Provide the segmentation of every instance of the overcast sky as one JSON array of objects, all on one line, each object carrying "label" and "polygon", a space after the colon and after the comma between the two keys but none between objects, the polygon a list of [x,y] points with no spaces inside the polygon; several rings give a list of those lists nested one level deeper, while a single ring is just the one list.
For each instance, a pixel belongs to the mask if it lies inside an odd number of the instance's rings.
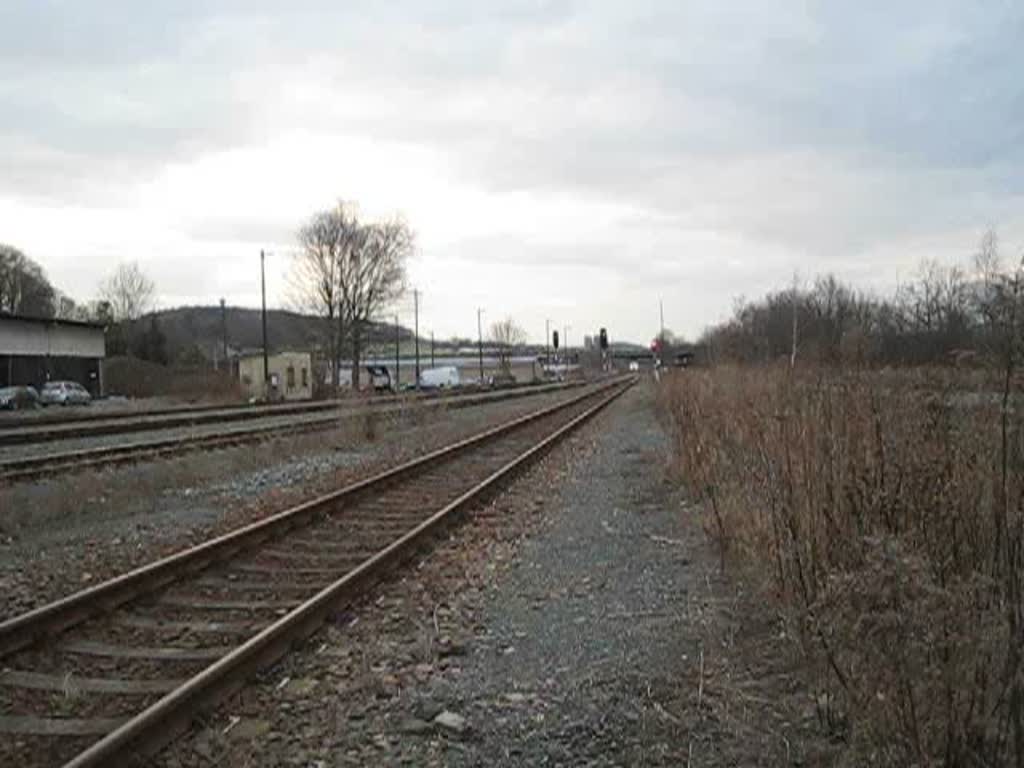
[{"label": "overcast sky", "polygon": [[[511,314],[539,341],[547,319],[571,327],[571,340],[606,324],[613,338],[647,341],[657,332],[659,297],[664,297],[666,326],[691,335],[728,314],[735,295],[755,296],[802,276],[829,271],[881,292],[911,274],[924,256],[949,261],[968,257],[985,227],[996,226],[1008,249],[1024,245],[1024,3],[931,1],[810,3],[654,2],[356,2],[352,0],[81,2],[0,0],[0,236],[41,262],[57,286],[80,300],[94,297],[99,278],[119,261],[137,259],[157,282],[161,307],[214,302],[258,306],[258,252],[268,248],[268,303],[287,306],[285,277],[296,230],[305,218],[339,198],[357,201],[366,217],[402,213],[419,235],[411,279],[423,292],[421,329],[443,335],[476,333],[476,307],[486,308],[485,321]],[[400,308],[411,322],[411,301]]]}]

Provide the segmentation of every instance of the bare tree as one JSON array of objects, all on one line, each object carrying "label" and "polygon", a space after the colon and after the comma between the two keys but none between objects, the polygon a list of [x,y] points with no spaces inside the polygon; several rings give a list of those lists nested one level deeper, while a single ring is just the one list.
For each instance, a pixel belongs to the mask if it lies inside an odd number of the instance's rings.
[{"label": "bare tree", "polygon": [[996,233],[990,229],[984,236],[975,259],[975,267],[982,282],[982,288],[976,299],[979,314],[983,318],[989,351],[998,363],[1002,374],[1000,472],[993,508],[995,528],[995,560],[992,571],[1004,574],[1006,594],[1017,597],[1004,601],[1009,632],[1006,679],[1012,681],[1009,688],[1009,704],[1018,760],[1024,751],[1024,684],[1020,670],[1024,665],[1019,639],[1024,631],[1024,602],[1019,597],[1024,591],[1024,567],[1021,556],[1024,546],[1024,508],[1013,500],[1012,481],[1019,476],[1019,448],[1013,447],[1020,430],[1019,415],[1013,423],[1016,378],[1024,355],[1024,256],[1006,267],[1001,260]]},{"label": "bare tree", "polygon": [[405,265],[414,248],[414,235],[405,222],[398,218],[378,223],[364,224],[359,220],[354,204],[339,202],[335,207],[315,214],[298,232],[299,251],[295,257],[291,278],[291,292],[294,303],[323,317],[325,321],[327,349],[336,376],[345,343],[351,338],[353,387],[359,388],[363,338],[366,326],[403,293],[405,288]]},{"label": "bare tree", "polygon": [[55,292],[54,305],[54,317],[63,320],[81,320],[84,313],[82,308],[75,302],[73,298],[58,290]]},{"label": "bare tree", "polygon": [[53,317],[55,309],[55,290],[48,280],[42,267],[15,247],[0,243],[0,313],[19,314],[37,317]]},{"label": "bare tree", "polygon": [[113,318],[116,322],[134,321],[153,308],[155,297],[155,284],[141,269],[136,261],[119,264],[112,275],[105,279],[100,286],[100,294],[103,300],[108,302]]},{"label": "bare tree", "polygon": [[791,313],[791,346],[789,362],[789,367],[792,371],[795,367],[798,349],[799,313],[800,287],[799,274],[794,269],[790,293]]},{"label": "bare tree", "polygon": [[504,373],[509,374],[511,367],[510,360],[515,347],[520,346],[526,342],[526,332],[510,316],[493,323],[490,330],[490,340],[494,343],[498,357],[500,367]]},{"label": "bare tree", "polygon": [[327,357],[332,368],[331,381],[337,386],[344,333],[340,295],[339,274],[341,266],[341,253],[351,239],[352,230],[359,226],[352,207],[340,201],[334,208],[316,213],[300,229],[297,235],[299,250],[294,257],[290,279],[291,301],[300,309],[313,312],[323,318]]},{"label": "bare tree", "polygon": [[340,309],[339,320],[347,325],[352,335],[353,385],[358,388],[360,379],[359,365],[362,351],[362,339],[365,326],[404,293],[406,286],[406,263],[415,248],[415,235],[403,220],[397,218],[387,221],[366,225],[355,224],[347,233],[344,246],[340,251],[338,278]]}]

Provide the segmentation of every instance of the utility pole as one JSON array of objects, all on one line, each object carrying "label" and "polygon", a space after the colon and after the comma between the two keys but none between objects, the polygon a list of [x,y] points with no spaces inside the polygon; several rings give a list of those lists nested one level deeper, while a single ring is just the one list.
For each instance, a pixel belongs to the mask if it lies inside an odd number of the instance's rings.
[{"label": "utility pole", "polygon": [[660,322],[660,331],[659,338],[662,346],[664,345],[665,329],[664,323],[663,300],[659,298]]},{"label": "utility pole", "polygon": [[546,318],[545,345],[545,353],[546,363],[549,367],[551,363],[550,358],[550,318]]},{"label": "utility pole", "polygon": [[263,357],[264,377],[264,397],[269,398],[269,388],[270,384],[269,363],[267,332],[266,296],[265,283],[265,257],[264,250],[261,249],[260,255],[261,269],[262,320]]},{"label": "utility pole", "polygon": [[659,297],[660,324],[660,328],[658,348],[658,363],[662,365],[664,358],[665,334],[664,322],[663,300]]},{"label": "utility pole", "polygon": [[435,344],[434,331],[431,331],[431,368],[435,367]]},{"label": "utility pole", "polygon": [[230,374],[230,370],[228,354],[228,339],[227,328],[226,305],[225,298],[220,298],[221,317],[222,345],[223,357],[226,367]]},{"label": "utility pole", "polygon": [[420,388],[420,369],[419,346],[418,313],[418,303],[419,291],[414,288],[414,325],[415,347],[415,386],[418,391]]},{"label": "utility pole", "polygon": [[483,370],[482,334],[482,314],[484,310],[482,308],[478,308],[478,346],[479,368],[479,376],[480,386],[483,386],[484,381]]},{"label": "utility pole", "polygon": [[395,378],[395,391],[396,393],[400,391],[400,329],[398,316],[396,313],[395,318],[395,369],[396,373]]},{"label": "utility pole", "polygon": [[565,362],[565,375],[567,379],[569,375],[570,353],[570,347],[568,337],[568,332],[571,328],[571,325],[566,324],[563,329],[563,346]]}]

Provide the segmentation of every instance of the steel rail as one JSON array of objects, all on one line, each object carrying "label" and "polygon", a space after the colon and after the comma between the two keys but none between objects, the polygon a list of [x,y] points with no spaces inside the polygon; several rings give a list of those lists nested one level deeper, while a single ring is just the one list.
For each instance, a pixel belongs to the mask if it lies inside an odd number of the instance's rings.
[{"label": "steel rail", "polygon": [[0,658],[73,626],[87,619],[166,585],[215,562],[223,560],[300,525],[307,524],[313,517],[327,512],[339,502],[350,500],[362,493],[391,483],[465,450],[482,445],[523,425],[541,419],[598,393],[621,384],[621,380],[615,380],[556,404],[497,426],[306,502],[126,573],[0,623]]},{"label": "steel rail", "polygon": [[430,409],[445,407],[455,409],[550,393],[582,385],[574,382],[535,389],[515,388],[494,392],[477,392],[436,398],[372,403],[363,409],[353,409],[293,424],[275,424],[201,435],[187,435],[179,437],[140,441],[100,447],[47,454],[17,459],[0,460],[0,484],[38,479],[63,472],[123,464],[196,450],[217,448],[327,429],[343,420],[353,420],[369,413],[389,414],[401,412],[408,404]]},{"label": "steel rail", "polygon": [[[89,413],[77,412],[69,416],[58,413],[45,413],[34,416],[20,415],[16,412],[0,413],[0,435],[21,428],[82,424],[93,422],[113,420],[126,420],[153,417],[200,414],[216,411],[248,411],[321,406],[344,405],[348,403],[359,404],[360,394],[351,398],[344,396],[323,401],[272,403],[238,403],[170,406],[137,411],[93,412]],[[422,390],[395,394],[380,395],[376,394],[370,395],[370,399],[377,401],[388,399],[413,398],[427,399],[447,396],[448,391]],[[516,389],[547,385],[543,383],[526,382],[492,386],[489,391],[509,389]]]},{"label": "steel rail", "polygon": [[37,419],[27,418],[14,424],[0,424],[0,446],[20,445],[64,439],[117,434],[211,423],[223,423],[344,408],[357,403],[332,400],[259,406],[247,405],[220,406],[133,413],[116,413],[67,419],[41,417]]},{"label": "steel rail", "polygon": [[[12,423],[0,422],[0,446],[32,444],[57,440],[101,436],[193,426],[214,423],[228,423],[331,410],[344,411],[365,407],[402,403],[441,400],[465,396],[464,392],[452,390],[380,396],[365,400],[347,399],[265,405],[202,406],[197,408],[160,409],[146,412],[102,414],[70,419],[28,418]],[[572,385],[558,384],[523,384],[487,390],[493,392],[521,390],[546,391]],[[486,393],[482,390],[471,394]]]},{"label": "steel rail", "polygon": [[198,714],[239,689],[254,672],[272,663],[287,653],[291,647],[316,631],[338,604],[349,601],[369,584],[377,581],[396,564],[404,560],[471,504],[495,490],[498,484],[519,470],[624,393],[636,380],[606,386],[597,392],[613,389],[594,405],[509,462],[412,529],[287,614],[92,745],[65,764],[64,768],[94,768],[98,766],[125,765],[161,747],[190,724]]}]

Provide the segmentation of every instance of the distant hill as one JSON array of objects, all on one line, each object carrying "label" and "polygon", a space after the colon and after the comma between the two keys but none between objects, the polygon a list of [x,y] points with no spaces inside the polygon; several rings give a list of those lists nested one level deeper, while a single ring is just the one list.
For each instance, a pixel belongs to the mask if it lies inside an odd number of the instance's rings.
[{"label": "distant hill", "polygon": [[[133,332],[146,331],[154,317],[165,338],[167,356],[172,362],[199,359],[211,360],[222,355],[221,310],[219,306],[187,306],[158,311],[136,321]],[[324,319],[319,317],[285,310],[267,310],[268,338],[270,351],[303,351],[318,352],[324,344]],[[226,307],[226,321],[229,351],[234,355],[243,352],[254,352],[262,349],[261,310],[239,307]],[[369,351],[380,350],[390,355],[395,337],[394,326],[374,322],[368,331]],[[477,345],[476,338],[437,340],[438,353],[450,354],[460,350],[474,352]],[[414,339],[413,330],[402,326],[399,333],[404,354],[411,353],[410,346]],[[646,347],[626,342],[611,342],[612,351],[644,351]],[[532,344],[523,346],[521,353],[538,354],[545,352],[543,345]],[[429,338],[421,338],[421,348],[425,354],[429,347]]]},{"label": "distant hill", "polygon": [[[210,359],[222,352],[222,329],[221,310],[219,306],[190,306],[158,311],[135,322],[137,329],[144,330],[154,317],[161,332],[165,335],[168,357],[172,360],[186,359],[198,355]],[[268,344],[271,351],[313,351],[323,344],[324,320],[319,317],[283,310],[267,310]],[[234,353],[262,349],[261,310],[238,307],[226,307],[226,323],[229,349]],[[374,323],[367,333],[371,343],[386,343],[394,340],[394,327]],[[399,330],[402,340],[412,339],[412,332],[404,327]]]}]

